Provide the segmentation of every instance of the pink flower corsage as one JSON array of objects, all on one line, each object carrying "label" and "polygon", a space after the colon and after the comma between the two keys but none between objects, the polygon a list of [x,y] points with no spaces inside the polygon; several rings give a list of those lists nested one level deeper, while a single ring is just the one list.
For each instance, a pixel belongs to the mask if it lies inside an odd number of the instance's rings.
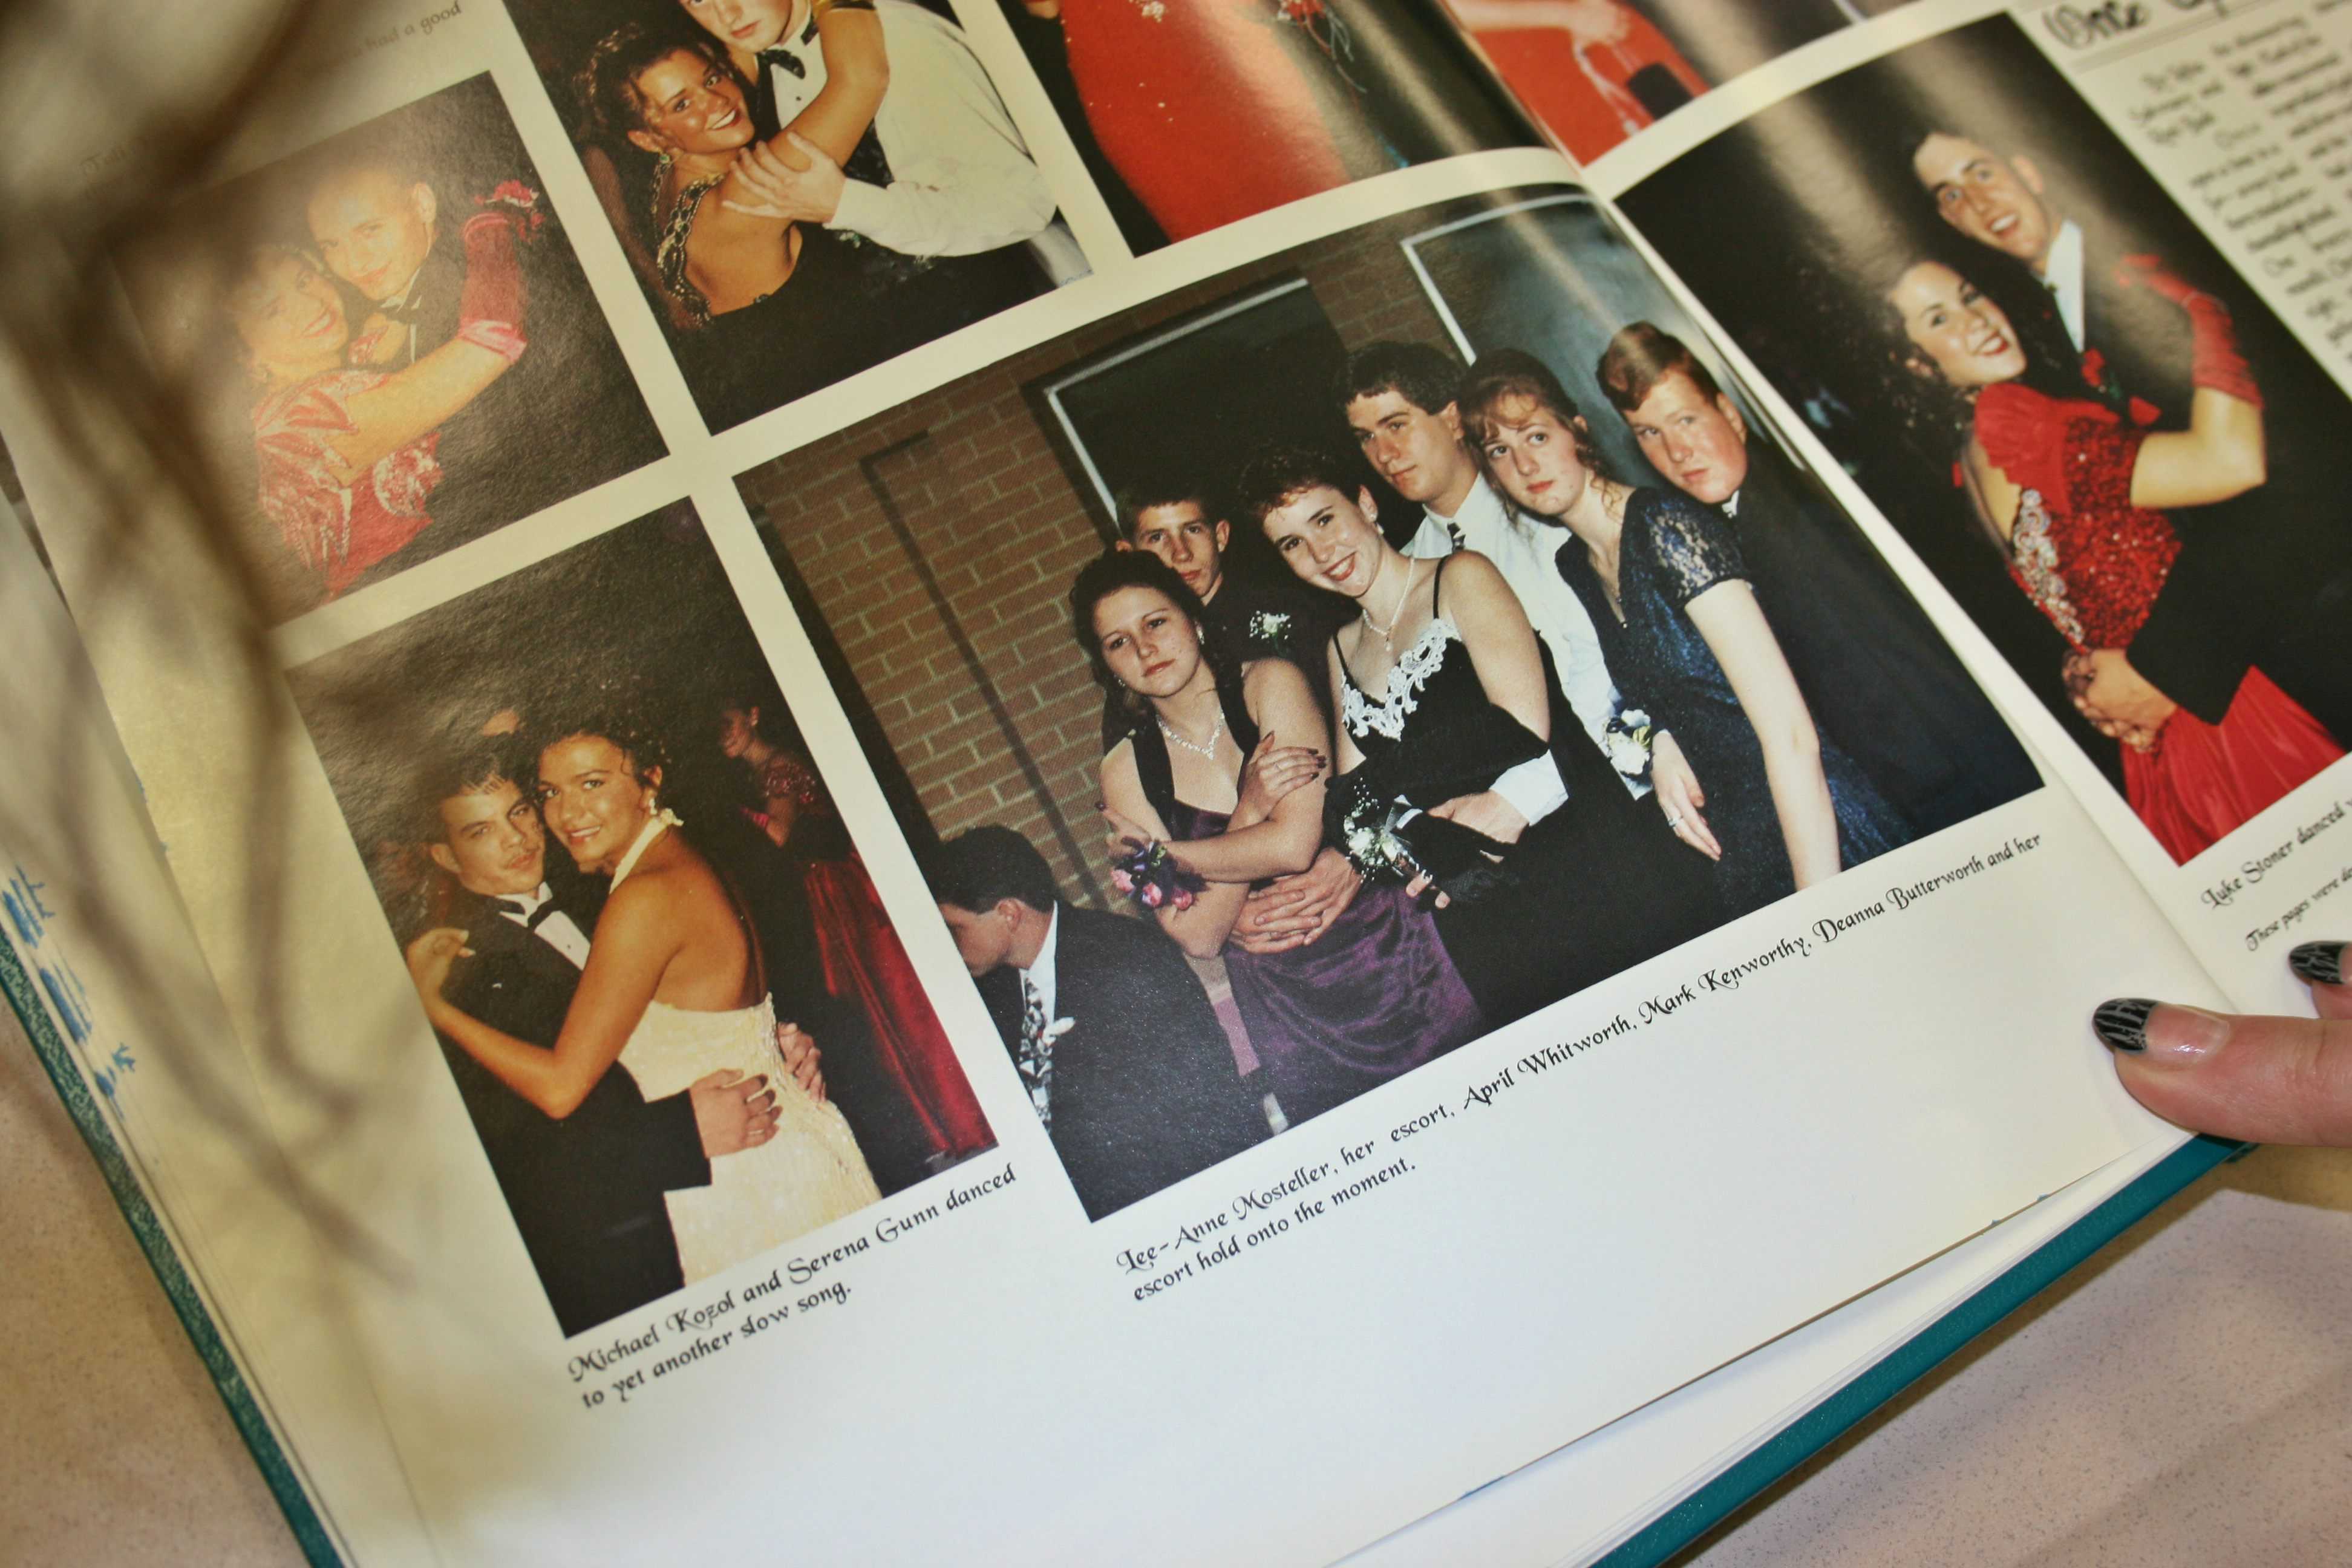
[{"label": "pink flower corsage", "polygon": [[1201,879],[1185,870],[1162,844],[1155,840],[1137,847],[1112,862],[1111,885],[1120,894],[1133,899],[1146,910],[1155,911],[1164,907],[1181,911],[1192,906],[1204,883]]}]

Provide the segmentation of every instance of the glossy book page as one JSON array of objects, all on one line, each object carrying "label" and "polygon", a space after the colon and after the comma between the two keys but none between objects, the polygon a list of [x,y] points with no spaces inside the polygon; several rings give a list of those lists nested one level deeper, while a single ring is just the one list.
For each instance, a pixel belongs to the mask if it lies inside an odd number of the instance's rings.
[{"label": "glossy book page", "polygon": [[[213,991],[183,1047],[244,1084],[258,1124],[150,1115],[143,1142],[233,1206],[232,1150],[258,1150],[306,1200],[199,1258],[265,1391],[395,1456],[409,1523],[370,1468],[320,1458],[303,1483],[351,1559],[668,1560],[678,1549],[995,1560],[1330,1561],[1729,1362],[2170,1131],[2131,1106],[2080,1020],[2101,996],[2180,986],[2196,969],[2001,658],[1758,369],[1427,7],[1132,7],[1159,53],[1044,6],[555,8],[354,16],[299,57],[310,91],[255,116],[217,181],[163,205],[109,263],[142,364],[184,390],[222,500],[205,531],[125,425],[68,416],[16,365],[0,416]],[[333,1297],[336,1352],[275,1352],[296,1325],[252,1302],[295,1266]],[[1161,70],[1146,102],[1101,77],[1106,58]],[[1237,105],[1308,102],[1280,132]]]}]

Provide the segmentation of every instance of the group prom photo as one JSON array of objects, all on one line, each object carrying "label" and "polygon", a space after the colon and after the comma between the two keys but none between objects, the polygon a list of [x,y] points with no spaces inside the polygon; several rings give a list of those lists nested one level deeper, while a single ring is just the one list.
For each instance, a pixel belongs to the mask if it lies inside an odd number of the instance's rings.
[{"label": "group prom photo", "polygon": [[841,1218],[995,1146],[993,1136],[692,509],[681,502],[296,668],[289,678],[487,1162],[566,1338]]},{"label": "group prom photo", "polygon": [[1817,433],[2122,796],[2171,860],[2186,864],[2341,757],[2352,731],[2352,667],[2342,658],[2352,594],[2340,486],[2329,464],[2352,436],[2352,403],[2012,21],[1995,16],[1832,78],[1685,154],[1622,198],[1632,218]]},{"label": "group prom photo", "polygon": [[659,458],[666,448],[489,75],[469,79],[181,204],[139,232],[116,260],[157,367],[194,393],[193,421],[228,489],[225,507],[247,518],[240,552],[273,618],[285,619],[391,575]]},{"label": "group prom photo", "polygon": [[836,679],[948,926],[1088,1214],[1098,1217],[1706,931],[2038,788],[2033,765],[1929,624],[1590,197],[1561,190],[1469,198],[1376,222],[1200,283],[1079,338],[1043,346],[745,475],[738,483]]}]

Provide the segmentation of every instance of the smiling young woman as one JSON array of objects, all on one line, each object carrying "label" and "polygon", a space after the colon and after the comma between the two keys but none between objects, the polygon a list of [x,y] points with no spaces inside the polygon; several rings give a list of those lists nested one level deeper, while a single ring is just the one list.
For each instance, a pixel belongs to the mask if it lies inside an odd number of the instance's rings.
[{"label": "smiling young woman", "polygon": [[[2154,431],[2081,393],[2046,391],[2028,383],[2032,366],[2008,316],[1952,264],[1932,258],[1906,260],[1882,289],[1889,354],[1904,374],[1966,410],[1955,469],[1986,536],[2000,552],[2013,580],[2080,655],[2127,651],[2181,552],[2168,510],[2221,502],[2260,488],[2267,471],[2261,390],[2237,347],[2227,310],[2145,258],[2134,259],[2118,279],[2178,304],[2192,325],[2192,395],[2187,429]],[[2186,861],[2341,755],[2342,744],[2257,668],[2248,672],[2218,726],[2177,709],[2154,731],[2129,731],[2117,737],[2126,800],[2175,860]]]},{"label": "smiling young woman", "polygon": [[1307,868],[1323,846],[1329,735],[1306,676],[1286,658],[1269,657],[1223,668],[1202,647],[1200,601],[1180,575],[1154,553],[1114,551],[1083,569],[1070,593],[1074,631],[1097,676],[1130,720],[1101,761],[1100,782],[1115,860],[1129,862],[1138,846],[1158,845],[1192,882],[1178,897],[1151,901],[1159,887],[1135,890],[1158,925],[1196,959],[1222,955],[1244,1025],[1285,1116],[1295,1125],[1475,1038],[1486,1025],[1429,916],[1397,886],[1365,887],[1315,942],[1277,952],[1252,952],[1227,943],[1252,885]]},{"label": "smiling young woman", "polygon": [[465,951],[466,932],[443,927],[419,936],[407,949],[411,974],[433,1026],[539,1110],[558,1120],[569,1117],[617,1063],[650,1099],[682,1090],[719,1069],[766,1077],[777,1094],[778,1127],[771,1141],[713,1163],[711,1184],[666,1195],[684,1277],[688,1283],[877,1200],[879,1192],[840,1110],[808,1094],[782,1064],[761,951],[745,913],[707,859],[677,831],[684,825],[659,804],[666,763],[653,727],[621,708],[560,716],[543,729],[538,761],[541,809],[548,829],[584,872],[611,878],[611,893],[596,922],[580,984],[551,1048],[505,1035],[452,1005],[443,994],[452,966]]},{"label": "smiling young woman", "polygon": [[1433,562],[1408,559],[1383,539],[1370,499],[1328,454],[1276,449],[1254,459],[1238,481],[1239,508],[1302,581],[1354,600],[1360,614],[1329,640],[1326,669],[1340,726],[1338,742],[1348,841],[1404,839],[1416,865],[1412,891],[1431,879],[1443,896],[1435,921],[1447,951],[1490,1022],[1504,1024],[1690,938],[1713,923],[1718,910],[1701,856],[1670,838],[1656,810],[1629,794],[1562,694],[1552,662],[1510,585],[1486,557],[1465,550]]},{"label": "smiling young woman", "polygon": [[1548,367],[1526,353],[1504,349],[1482,357],[1463,390],[1462,413],[1492,479],[1523,514],[1566,530],[1558,567],[1587,604],[1623,692],[1679,740],[1706,788],[1705,816],[1721,852],[1715,861],[1716,888],[1728,911],[1742,914],[1909,839],[1912,832],[1857,764],[1823,740],[1748,579],[1736,541],[1723,517],[1677,492],[1626,485],[1606,474],[1580,413]]}]

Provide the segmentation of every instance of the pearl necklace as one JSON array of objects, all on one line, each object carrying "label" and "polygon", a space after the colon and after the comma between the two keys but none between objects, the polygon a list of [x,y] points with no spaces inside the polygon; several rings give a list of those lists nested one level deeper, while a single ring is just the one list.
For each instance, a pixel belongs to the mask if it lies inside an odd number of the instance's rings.
[{"label": "pearl necklace", "polygon": [[1193,753],[1213,760],[1218,743],[1224,734],[1224,717],[1220,707],[1206,743],[1192,742],[1171,728],[1164,719],[1154,716],[1160,729],[1166,741]]}]

